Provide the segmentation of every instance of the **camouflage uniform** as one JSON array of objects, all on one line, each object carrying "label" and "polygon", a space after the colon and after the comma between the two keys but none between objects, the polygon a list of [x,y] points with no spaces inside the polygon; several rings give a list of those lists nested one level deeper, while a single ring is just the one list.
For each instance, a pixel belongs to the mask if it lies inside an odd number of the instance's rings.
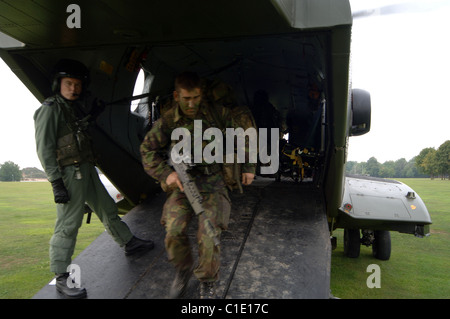
[{"label": "camouflage uniform", "polygon": [[[188,129],[193,140],[194,120],[185,116],[177,103],[172,108],[163,114],[146,136],[141,146],[141,150],[143,165],[146,172],[161,183],[162,188],[167,192],[167,199],[164,206],[161,221],[166,230],[165,245],[169,260],[177,270],[185,270],[191,268],[193,263],[189,241],[186,234],[188,224],[193,217],[194,213],[184,193],[177,188],[169,188],[165,183],[166,179],[174,170],[167,164],[169,149],[179,141],[171,141],[171,133],[175,128],[182,127]],[[227,228],[230,211],[230,203],[222,172],[222,165],[217,163],[210,164],[202,163],[196,165],[189,172],[203,197],[203,205],[205,212],[200,214],[197,238],[199,246],[199,261],[194,273],[200,281],[217,281],[220,263],[220,246],[215,246],[212,238],[207,235],[203,222],[205,218],[209,218],[218,235]],[[217,108],[214,116],[210,106],[203,102],[195,119],[202,120],[202,127],[203,131],[211,127],[222,128],[217,122],[217,115],[222,119],[226,127],[236,127],[231,117],[230,111],[223,107]],[[245,163],[242,171],[254,173],[254,164]],[[203,141],[203,146],[210,143],[210,141]]]},{"label": "camouflage uniform", "polygon": [[[231,86],[217,79],[210,82],[206,81],[204,89],[206,93],[205,98],[217,108],[224,107],[229,110],[236,127],[241,127],[244,131],[249,128],[253,128],[257,129],[256,123],[250,108],[244,105],[238,105]],[[238,188],[242,194],[243,191],[240,179],[242,171],[242,164],[237,163],[236,158],[234,163],[224,163],[224,177],[228,188],[232,191]]]}]

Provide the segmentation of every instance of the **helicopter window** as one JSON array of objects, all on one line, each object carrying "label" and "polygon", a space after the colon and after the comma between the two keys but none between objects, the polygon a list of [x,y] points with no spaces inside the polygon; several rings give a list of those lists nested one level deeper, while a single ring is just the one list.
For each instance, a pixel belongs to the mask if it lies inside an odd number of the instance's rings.
[{"label": "helicopter window", "polygon": [[[136,81],[134,87],[133,96],[134,96],[146,93],[145,90],[145,70],[141,69],[136,79]],[[139,106],[140,100],[131,101],[130,110],[139,113],[141,113],[137,110],[136,109],[140,107]]]},{"label": "helicopter window", "polygon": [[[135,85],[134,87],[133,96],[149,93],[154,77],[151,73],[152,72],[146,71],[143,67],[139,73],[136,79]],[[140,114],[146,117],[148,116],[150,107],[149,102],[151,101],[148,97],[144,97],[140,99],[133,101],[130,106],[130,110]]]},{"label": "helicopter window", "polygon": [[143,94],[145,77],[145,71],[142,69],[140,70],[135,83],[133,95],[136,95]]}]

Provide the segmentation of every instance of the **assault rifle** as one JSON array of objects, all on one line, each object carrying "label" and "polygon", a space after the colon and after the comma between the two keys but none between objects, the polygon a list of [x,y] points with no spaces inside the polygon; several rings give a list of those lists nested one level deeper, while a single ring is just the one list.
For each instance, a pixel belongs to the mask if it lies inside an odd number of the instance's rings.
[{"label": "assault rifle", "polygon": [[[198,189],[194,181],[189,174],[188,170],[196,164],[188,164],[183,160],[188,157],[184,156],[183,157],[175,152],[170,152],[169,157],[169,164],[175,169],[182,184],[184,189],[184,192],[195,213],[197,216],[205,212],[202,204],[203,198]],[[220,241],[214,228],[209,218],[205,218],[204,222],[204,226],[207,233],[214,241],[215,246],[219,246]]]}]

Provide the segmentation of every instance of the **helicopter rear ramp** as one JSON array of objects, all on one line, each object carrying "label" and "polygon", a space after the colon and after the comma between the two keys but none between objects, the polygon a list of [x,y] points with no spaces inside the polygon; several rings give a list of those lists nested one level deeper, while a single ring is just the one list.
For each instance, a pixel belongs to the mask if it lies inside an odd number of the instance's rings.
[{"label": "helicopter rear ramp", "polygon": [[[252,186],[246,187],[243,194],[232,194],[233,206],[228,230],[222,233],[221,250],[221,265],[220,280],[217,286],[217,295],[221,298],[329,298],[331,245],[322,194],[307,184],[296,184],[288,182],[275,182],[271,179],[258,177]],[[109,235],[104,232],[72,262],[80,267],[81,283],[87,290],[89,299],[126,299],[167,298],[170,286],[175,274],[174,268],[168,263],[164,247],[164,230],[160,223],[161,208],[165,200],[165,194],[161,193],[130,211],[123,219],[137,236],[143,238],[150,238],[155,241],[155,248],[151,251],[140,255],[127,257]],[[62,298],[50,283],[35,295],[35,299]],[[186,298],[198,298],[198,281],[192,277]],[[191,223],[189,234],[192,243],[193,255],[196,256],[196,223]]]}]

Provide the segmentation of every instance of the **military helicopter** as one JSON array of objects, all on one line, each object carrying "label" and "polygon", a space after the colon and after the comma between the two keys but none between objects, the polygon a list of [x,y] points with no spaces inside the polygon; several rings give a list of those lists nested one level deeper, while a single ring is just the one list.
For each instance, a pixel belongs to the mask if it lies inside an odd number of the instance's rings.
[{"label": "military helicopter", "polygon": [[[240,194],[232,194],[233,209],[228,230],[223,233],[221,279],[217,292],[222,298],[330,298],[331,233],[338,228],[345,228],[345,251],[348,256],[357,257],[361,242],[374,245],[374,256],[386,260],[390,254],[389,230],[423,236],[428,234],[431,220],[425,205],[415,191],[400,182],[344,175],[349,137],[369,133],[371,113],[370,93],[351,88],[350,51],[352,15],[348,0],[288,0],[146,1],[52,1],[35,1],[0,2],[3,21],[0,25],[0,56],[40,102],[51,95],[52,69],[57,60],[68,58],[79,60],[91,69],[89,91],[109,104],[92,129],[93,142],[98,156],[97,165],[124,197],[118,204],[133,232],[143,237],[149,236],[157,243],[154,250],[132,261],[128,260],[107,235],[101,235],[73,262],[79,265],[90,298],[165,298],[174,273],[164,254],[164,231],[159,221],[165,196],[158,184],[143,171],[138,149],[145,134],[157,118],[161,107],[172,91],[175,76],[185,70],[191,70],[208,79],[220,79],[231,86],[240,104],[250,106],[256,115],[260,107],[253,102],[254,93],[264,89],[281,117],[280,128],[289,132],[290,155],[309,164],[298,182],[281,175],[278,182],[273,176],[260,176]],[[145,74],[142,94],[132,97],[138,72]],[[59,298],[55,291],[46,286],[34,298]],[[138,108],[130,110],[131,100],[139,100]]]}]

